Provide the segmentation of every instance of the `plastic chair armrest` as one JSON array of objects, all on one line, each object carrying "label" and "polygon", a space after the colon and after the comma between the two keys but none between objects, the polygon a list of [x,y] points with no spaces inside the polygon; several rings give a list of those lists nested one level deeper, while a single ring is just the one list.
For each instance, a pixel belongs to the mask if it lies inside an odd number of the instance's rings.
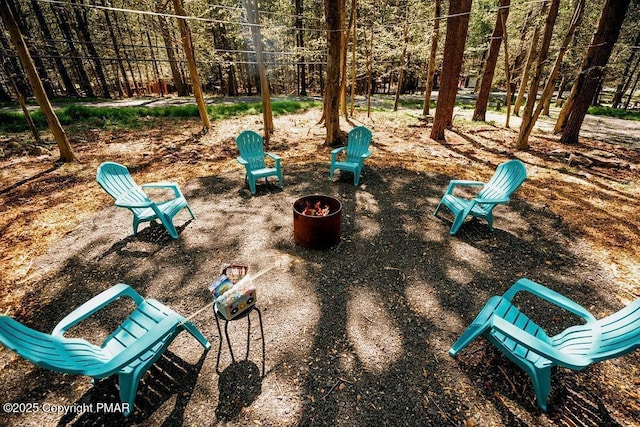
[{"label": "plastic chair armrest", "polygon": [[238,156],[236,159],[240,164],[245,166],[248,165],[248,161],[243,158],[244,157]]},{"label": "plastic chair armrest", "polygon": [[450,180],[449,184],[445,193],[446,194],[451,194],[456,186],[482,186],[486,184],[484,183],[479,181],[461,180]]},{"label": "plastic chair armrest", "polygon": [[331,162],[334,163],[337,161],[337,155],[343,151],[346,150],[346,147],[340,147],[333,149],[331,152]]},{"label": "plastic chair armrest", "polygon": [[74,310],[58,323],[52,331],[52,335],[56,335],[63,336],[65,332],[82,321],[103,308],[112,302],[124,296],[130,297],[137,305],[141,304],[144,300],[135,290],[128,285],[121,283],[110,288],[95,296]]},{"label": "plastic chair armrest", "polygon": [[115,205],[119,207],[130,208],[145,208],[150,206],[154,203],[145,195],[146,200],[141,201],[133,198],[129,191],[127,191],[119,196],[115,201]]},{"label": "plastic chair armrest", "polygon": [[512,324],[498,316],[492,316],[492,328],[508,337],[529,350],[560,365],[575,370],[579,370],[589,365],[592,361],[587,358],[563,353],[559,351],[551,345],[545,342]]},{"label": "plastic chair armrest", "polygon": [[520,279],[504,293],[503,298],[511,301],[518,291],[525,291],[560,307],[588,321],[596,321],[595,317],[587,310],[575,302],[564,296],[542,285],[525,278]]},{"label": "plastic chair armrest", "polygon": [[366,159],[367,158],[370,156],[371,156],[372,153],[369,149],[368,151],[362,154],[361,157],[362,159]]},{"label": "plastic chair armrest", "polygon": [[265,155],[269,157],[274,160],[274,161],[276,168],[279,168],[280,166],[281,157],[278,155],[273,153],[267,152],[265,152]]},{"label": "plastic chair armrest", "polygon": [[150,183],[144,184],[140,187],[145,188],[165,188],[172,189],[174,193],[175,197],[180,197],[183,195],[182,194],[177,183],[173,182],[153,182],[155,183]]}]

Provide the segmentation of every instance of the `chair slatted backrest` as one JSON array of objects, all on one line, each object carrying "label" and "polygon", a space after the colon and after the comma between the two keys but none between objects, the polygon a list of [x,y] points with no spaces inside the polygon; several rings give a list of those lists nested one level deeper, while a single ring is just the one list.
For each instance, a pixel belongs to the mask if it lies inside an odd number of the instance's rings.
[{"label": "chair slatted backrest", "polygon": [[626,307],[611,315],[597,321],[601,331],[599,346],[591,356],[594,361],[599,361],[624,355],[629,353],[640,347],[640,299],[637,299]]},{"label": "chair slatted backrest", "polygon": [[265,158],[263,137],[253,131],[248,130],[240,133],[236,139],[236,143],[241,157],[247,161],[250,170],[253,170],[265,168]]},{"label": "chair slatted backrest", "polygon": [[348,136],[346,155],[346,161],[358,163],[362,160],[361,156],[367,152],[372,138],[372,134],[370,130],[363,126],[359,126],[349,131]]},{"label": "chair slatted backrest", "polygon": [[21,356],[39,366],[59,372],[73,374],[86,374],[87,370],[92,370],[103,365],[108,358],[99,347],[93,345],[85,340],[61,338],[40,332],[27,327],[7,316],[0,316],[0,341],[3,345],[17,353]]},{"label": "chair slatted backrest", "polygon": [[165,306],[152,299],[148,299],[138,305],[130,315],[110,336],[106,338],[104,346],[112,353],[116,354],[133,344],[144,335],[150,331],[166,318],[168,313]]},{"label": "chair slatted backrest", "polygon": [[509,197],[522,183],[526,177],[526,169],[520,160],[510,160],[499,165],[491,179],[485,185],[478,194],[479,198],[495,199],[496,198]]},{"label": "chair slatted backrest", "polygon": [[499,165],[489,182],[487,182],[478,194],[479,198],[493,199],[505,197],[509,197],[513,192],[517,190],[524,181],[526,177],[526,170],[524,164],[520,161],[515,159],[503,163]]},{"label": "chair slatted backrest", "polygon": [[99,167],[96,176],[96,180],[105,191],[111,196],[116,199],[126,192],[131,200],[131,202],[147,202],[150,200],[147,196],[133,180],[128,170],[125,166],[112,162],[104,162]]}]

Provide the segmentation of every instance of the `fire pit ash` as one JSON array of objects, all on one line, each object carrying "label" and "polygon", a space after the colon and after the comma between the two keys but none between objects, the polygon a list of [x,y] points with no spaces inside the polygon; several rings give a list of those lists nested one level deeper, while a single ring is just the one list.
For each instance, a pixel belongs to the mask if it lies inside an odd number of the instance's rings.
[{"label": "fire pit ash", "polygon": [[322,249],[327,248],[339,242],[341,237],[342,205],[340,201],[332,197],[324,195],[309,195],[301,198],[295,201],[293,206],[294,222],[294,237],[295,243],[303,247],[313,249]]}]

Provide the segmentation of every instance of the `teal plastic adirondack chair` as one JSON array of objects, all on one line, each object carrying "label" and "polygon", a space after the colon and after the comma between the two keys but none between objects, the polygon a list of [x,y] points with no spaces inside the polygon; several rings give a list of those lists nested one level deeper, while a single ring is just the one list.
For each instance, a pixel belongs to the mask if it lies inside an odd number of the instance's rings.
[{"label": "teal plastic adirondack chair", "polygon": [[[153,299],[145,299],[129,286],[125,284],[118,284],[104,291],[76,309],[62,320],[53,330],[52,334],[46,334],[27,327],[7,316],[0,316],[0,343],[37,365],[57,372],[90,376],[95,380],[104,378],[117,374],[119,378],[119,392],[126,417],[132,411],[139,381],[148,368],[159,358],[178,334],[183,330],[187,331],[208,351],[211,345],[195,326],[183,317],[164,305]],[[67,338],[63,335],[71,328],[109,304],[122,297],[130,297],[137,306],[127,319],[99,346],[79,338]]]},{"label": "teal plastic adirondack chair", "polygon": [[[451,180],[446,191],[434,213],[435,216],[444,204],[455,216],[450,231],[450,235],[455,235],[468,215],[486,219],[490,230],[493,230],[493,210],[496,205],[509,202],[511,194],[516,191],[526,178],[526,170],[524,164],[518,160],[510,160],[499,165],[491,179],[486,183],[477,181],[457,180]],[[458,186],[482,186],[476,197],[470,200],[454,195],[454,189]]]},{"label": "teal plastic adirondack chair", "polygon": [[[504,295],[491,297],[471,324],[449,350],[449,354],[454,356],[480,335],[492,343],[505,355],[528,374],[532,380],[538,405],[541,409],[546,410],[551,380],[551,367],[560,366],[575,370],[580,370],[596,362],[625,355],[640,347],[640,298],[618,312],[597,321],[585,308],[552,290],[530,280],[524,278],[517,281]],[[549,337],[544,330],[513,305],[512,300],[519,291],[525,291],[556,305],[584,319],[584,324],[570,327],[555,336]]]},{"label": "teal plastic adirondack chair", "polygon": [[[173,239],[178,239],[178,234],[173,222],[173,218],[181,209],[186,208],[190,214],[192,219],[196,218],[177,184],[172,182],[150,183],[139,186],[134,182],[128,170],[125,166],[112,162],[104,162],[99,166],[96,176],[96,180],[109,195],[115,199],[115,205],[121,207],[129,209],[133,214],[133,236],[137,234],[138,225],[142,222],[152,221],[156,219],[160,220]],[[144,190],[146,188],[164,188],[173,190],[173,198],[157,203],[151,200]]]},{"label": "teal plastic adirondack chair", "polygon": [[[277,176],[280,188],[283,188],[283,182],[281,166],[281,159],[278,155],[264,151],[264,142],[263,137],[253,131],[242,131],[236,139],[236,144],[240,154],[237,158],[238,162],[245,167],[246,171],[245,179],[247,180],[252,194],[256,194],[256,181],[260,178],[265,178],[266,183],[269,176]],[[274,167],[267,167],[265,160],[266,156],[270,157],[274,162]]]},{"label": "teal plastic adirondack chair", "polygon": [[[335,170],[345,170],[353,173],[354,177],[354,186],[358,186],[363,166],[364,160],[372,154],[369,148],[372,138],[372,134],[370,130],[362,125],[351,130],[348,134],[347,147],[339,147],[331,151],[331,162],[329,179],[333,181],[333,175]],[[346,157],[344,161],[338,161],[338,154],[346,150]]]}]

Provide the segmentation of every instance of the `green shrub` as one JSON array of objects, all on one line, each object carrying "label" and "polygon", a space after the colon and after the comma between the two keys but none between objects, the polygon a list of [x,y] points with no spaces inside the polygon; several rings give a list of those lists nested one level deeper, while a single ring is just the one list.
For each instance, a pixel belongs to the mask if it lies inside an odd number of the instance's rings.
[{"label": "green shrub", "polygon": [[605,116],[612,117],[629,120],[633,120],[640,121],[640,112],[627,110],[623,109],[618,109],[607,107],[598,106],[596,107],[590,107],[588,111],[589,114]]}]

